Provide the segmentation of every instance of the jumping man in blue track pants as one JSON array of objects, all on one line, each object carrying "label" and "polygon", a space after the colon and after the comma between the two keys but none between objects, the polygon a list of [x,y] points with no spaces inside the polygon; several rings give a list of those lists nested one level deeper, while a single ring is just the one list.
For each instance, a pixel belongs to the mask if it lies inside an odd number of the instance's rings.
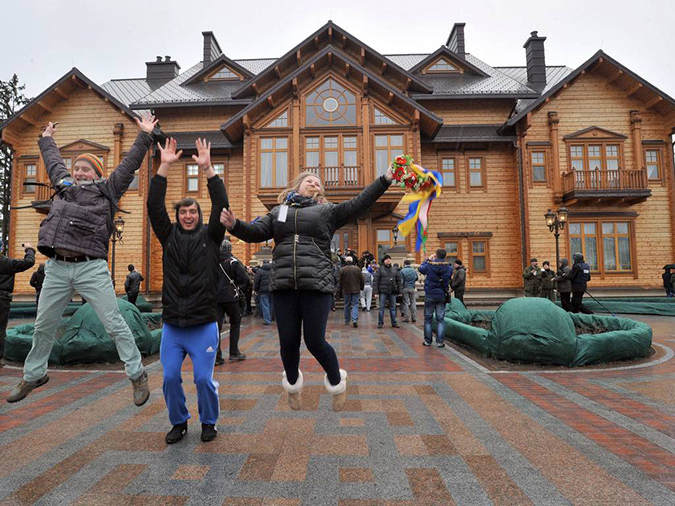
[{"label": "jumping man in blue track pants", "polygon": [[219,220],[221,211],[229,206],[223,182],[215,173],[210,161],[210,143],[200,139],[196,140],[197,154],[192,157],[208,179],[207,185],[212,205],[208,227],[203,224],[201,209],[198,202],[190,198],[184,198],[175,204],[176,222],[172,224],[167,212],[165,202],[168,172],[172,163],[179,162],[182,151],[176,152],[176,140],[168,139],[163,147],[159,146],[161,154],[161,164],[150,186],[147,205],[151,225],[163,248],[163,285],[162,289],[163,327],[160,358],[164,371],[163,391],[173,429],[166,434],[166,444],[172,444],[181,440],[187,431],[187,422],[190,417],[182,385],[181,367],[186,355],[191,357],[198,399],[199,415],[202,426],[201,441],[212,441],[217,435],[216,424],[219,412],[218,383],[212,378],[218,344],[218,332],[216,302],[220,245],[226,230]]}]

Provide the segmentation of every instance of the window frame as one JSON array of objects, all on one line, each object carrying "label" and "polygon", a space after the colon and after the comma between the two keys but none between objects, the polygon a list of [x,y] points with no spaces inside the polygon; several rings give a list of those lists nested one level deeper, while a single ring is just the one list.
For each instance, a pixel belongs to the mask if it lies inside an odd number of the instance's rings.
[{"label": "window frame", "polygon": [[[195,196],[199,197],[201,193],[201,188],[202,172],[197,164],[192,160],[186,160],[184,163],[184,181],[183,185],[184,193],[187,195]],[[189,190],[189,182],[192,178],[197,180],[197,190]],[[188,169],[191,165],[197,168],[197,172],[196,176],[192,175],[189,175]]]},{"label": "window frame", "polygon": [[[586,259],[586,251],[584,238],[588,237],[584,231],[584,224],[594,224],[596,232],[594,236],[596,239],[597,258],[598,268],[590,271],[603,279],[607,276],[611,277],[620,276],[638,278],[638,265],[636,241],[635,221],[635,217],[613,216],[606,217],[591,217],[587,218],[581,217],[569,219],[566,229],[566,244],[571,257],[573,253],[570,241],[572,237],[581,237],[582,251]],[[610,236],[614,238],[625,237],[629,239],[631,266],[631,270],[609,270],[605,268],[605,261],[604,257],[605,249],[604,241],[605,235],[602,228],[604,224],[613,224],[615,231],[617,223],[627,223],[628,227],[628,234],[622,234],[614,233]],[[572,236],[570,232],[570,224],[581,224],[581,235]],[[618,246],[618,239],[615,242],[615,249],[617,265],[619,265]]]},{"label": "window frame", "polygon": [[[665,162],[664,150],[662,146],[648,145],[643,145],[642,148],[643,153],[642,156],[648,184],[651,182],[664,184],[664,160]],[[648,168],[647,153],[650,151],[655,151],[657,154],[657,164],[658,178],[650,178]]]},{"label": "window frame", "polygon": [[[220,82],[221,81],[244,81],[244,76],[237,72],[225,63],[216,70],[207,76],[204,80],[205,82],[214,81]],[[224,69],[225,67],[234,77],[213,77]]]},{"label": "window frame", "polygon": [[[389,164],[390,164],[393,157],[391,154],[392,152],[391,136],[402,136],[401,153],[396,155],[405,154],[407,142],[407,131],[389,131],[376,132],[371,136],[372,148],[372,167],[375,178],[382,175],[378,173],[377,160],[377,151],[383,151],[382,147],[377,147],[377,137],[387,137],[387,149]],[[386,173],[386,168],[384,173]]]},{"label": "window frame", "polygon": [[[491,273],[490,256],[490,237],[468,237],[469,268],[468,271],[469,277],[480,276],[490,277]],[[478,271],[474,269],[474,257],[479,256],[485,257],[485,270],[480,270]],[[473,250],[474,243],[485,243],[485,252],[481,255],[476,255]]]},{"label": "window frame", "polygon": [[[357,128],[361,127],[361,95],[357,89],[339,79],[334,74],[330,74],[325,79],[305,91],[302,96],[301,101],[301,128],[306,129],[339,128],[347,129],[350,128]],[[319,118],[318,113],[311,126],[308,122],[308,116],[307,111],[309,107],[317,107],[318,102],[315,102],[310,105],[308,101],[309,97],[314,93],[330,79],[354,96],[354,103],[350,105],[347,100],[347,108],[353,105],[355,113],[354,123],[350,123],[347,119],[347,112],[341,116],[345,118],[346,124],[335,124],[332,120],[327,124],[317,124],[316,122]]]},{"label": "window frame", "polygon": [[[443,246],[446,251],[446,259],[452,259],[452,261],[448,260],[449,265],[454,265],[454,263],[457,258],[461,258],[461,238],[451,238],[450,240],[446,239],[443,242]],[[455,254],[453,255],[451,254],[449,244],[455,244],[456,246]]]},{"label": "window frame", "polygon": [[[361,167],[360,158],[361,151],[360,148],[361,135],[354,132],[333,132],[313,133],[307,133],[301,136],[301,157],[302,161],[301,170],[314,169],[320,167],[334,166],[325,164],[325,155],[327,151],[325,144],[325,138],[334,137],[338,137],[338,145],[336,150],[331,149],[330,152],[338,152],[338,163],[335,167]],[[345,152],[356,152],[356,165],[345,165]],[[318,165],[309,165],[307,162],[307,152],[312,153],[318,153]],[[318,139],[318,148],[307,149],[307,139]],[[345,138],[356,138],[356,148],[345,147]]]},{"label": "window frame", "polygon": [[28,182],[27,170],[28,166],[33,166],[35,171],[34,175],[30,178],[32,182],[37,183],[39,182],[38,173],[39,175],[39,159],[36,158],[34,159],[21,160],[20,190],[20,195],[22,199],[25,195],[36,196],[38,190],[36,185],[33,185],[33,191],[26,191],[27,187],[24,183]]},{"label": "window frame", "polygon": [[[600,148],[601,171],[608,171],[613,169],[607,169],[607,159],[617,159],[619,164],[617,171],[626,169],[625,160],[624,145],[625,139],[617,138],[605,139],[566,139],[568,162],[568,171],[573,171],[572,161],[581,158],[577,157],[572,157],[572,146],[581,146],[583,158],[583,171],[590,171],[596,169],[590,169],[590,162],[591,158],[589,154],[589,147],[598,145]],[[606,151],[609,145],[618,145],[618,158],[608,158]],[[591,159],[598,159],[598,157],[594,157]]]},{"label": "window frame", "polygon": [[[479,154],[465,153],[465,163],[467,192],[476,191],[487,191],[487,183],[486,156],[483,154]],[[471,185],[471,172],[478,172],[470,167],[472,159],[480,159],[481,163],[480,173],[481,175],[481,185]]]},{"label": "window frame", "polygon": [[[548,149],[542,148],[533,148],[528,150],[529,154],[530,177],[532,185],[543,186],[548,186],[550,181],[549,168],[549,156]],[[544,179],[540,180],[535,179],[535,167],[543,167],[544,173]],[[535,164],[535,163],[533,158],[535,154],[543,154],[543,164]]]},{"label": "window frame", "polygon": [[[291,136],[281,135],[262,135],[258,137],[257,149],[258,147],[257,166],[258,170],[257,185],[259,190],[273,190],[285,188],[290,180],[290,173],[291,161],[290,157],[292,152],[291,147]],[[273,166],[272,167],[272,186],[262,186],[262,153],[272,153]],[[276,177],[277,170],[276,166],[277,152],[286,152],[286,183],[279,187]],[[264,139],[272,139],[273,145],[271,150],[262,148],[262,144]],[[286,139],[286,149],[277,149],[276,142],[279,139]]]},{"label": "window frame", "polygon": [[[443,176],[443,189],[447,188],[457,190],[459,189],[459,166],[458,168],[459,157],[456,155],[451,155],[439,154],[439,171]],[[447,173],[454,173],[454,180],[455,180],[453,185],[447,185],[445,175]],[[454,169],[446,171],[444,167],[444,160],[453,160]]]},{"label": "window frame", "polygon": [[[422,74],[463,74],[463,69],[459,66],[452,62],[447,58],[441,55],[429,64],[422,70]],[[448,70],[444,69],[440,70],[431,69],[436,65],[443,61],[447,64],[454,68],[452,70]]]}]

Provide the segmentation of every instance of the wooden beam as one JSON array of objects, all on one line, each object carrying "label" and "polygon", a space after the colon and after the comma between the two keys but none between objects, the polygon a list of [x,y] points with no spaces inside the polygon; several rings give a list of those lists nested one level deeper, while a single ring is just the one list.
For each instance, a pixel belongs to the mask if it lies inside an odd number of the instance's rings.
[{"label": "wooden beam", "polygon": [[318,49],[320,46],[319,38],[320,37],[316,36],[314,38],[314,43],[316,48]]},{"label": "wooden beam", "polygon": [[310,74],[313,79],[315,76],[315,64],[311,64],[310,67]]},{"label": "wooden beam", "polygon": [[362,47],[360,51],[360,64],[362,67],[365,63],[365,59],[366,55],[365,48]]},{"label": "wooden beam", "polygon": [[332,44],[333,31],[332,27],[329,27],[328,32],[328,36],[329,44]]},{"label": "wooden beam", "polygon": [[57,86],[52,90],[63,99],[66,100],[70,97],[66,94]]},{"label": "wooden beam", "polygon": [[623,70],[619,69],[615,69],[617,70],[610,76],[608,76],[608,84],[612,84],[613,83],[620,78],[624,74]]},{"label": "wooden beam", "polygon": [[260,94],[256,83],[252,83],[252,85],[251,85],[253,90],[256,95],[257,96],[261,95]]},{"label": "wooden beam", "polygon": [[344,74],[346,78],[349,74],[350,70],[351,67],[349,63],[345,63],[345,69]]},{"label": "wooden beam", "polygon": [[267,102],[269,106],[273,109],[275,108],[275,105],[274,100],[272,95],[269,95],[267,98]]},{"label": "wooden beam", "polygon": [[333,56],[332,52],[327,53],[328,63],[329,66],[333,64],[332,63]]},{"label": "wooden beam", "polygon": [[293,77],[292,81],[292,89],[293,97],[298,99],[299,93],[298,79]]},{"label": "wooden beam", "polygon": [[275,75],[276,73],[277,78],[281,79],[281,72],[279,66],[280,65],[275,65],[274,69]]},{"label": "wooden beam", "polygon": [[87,84],[81,81],[76,75],[72,75],[71,78],[72,82],[76,85],[81,88],[90,88]]},{"label": "wooden beam", "polygon": [[627,90],[627,92],[626,96],[629,97],[633,95],[639,91],[643,88],[643,84],[641,83],[636,83],[636,84]]},{"label": "wooden beam", "polygon": [[48,113],[53,113],[53,108],[46,103],[46,101],[42,100],[39,101],[35,103]]},{"label": "wooden beam", "polygon": [[20,119],[33,126],[38,126],[38,122],[33,118],[31,117],[26,113],[22,114],[24,115],[19,116]]},{"label": "wooden beam", "polygon": [[650,109],[663,101],[663,97],[657,95],[652,99],[645,103],[646,109]]},{"label": "wooden beam", "polygon": [[389,92],[388,95],[387,100],[387,104],[390,105],[392,104],[394,99],[394,95],[393,92]]},{"label": "wooden beam", "polygon": [[296,58],[298,66],[301,66],[302,64],[302,58],[301,51],[299,48],[296,53]]},{"label": "wooden beam", "polygon": [[589,67],[588,71],[592,73],[598,70],[602,67],[605,62],[604,58],[601,57]]},{"label": "wooden beam", "polygon": [[408,91],[410,88],[412,83],[412,79],[411,78],[407,78],[405,87],[405,91]]},{"label": "wooden beam", "polygon": [[250,133],[251,131],[251,126],[250,119],[248,115],[249,114],[244,114],[242,121],[244,128],[245,132]]},{"label": "wooden beam", "polygon": [[368,91],[369,83],[368,77],[365,75],[363,75],[362,80],[362,84],[361,89],[362,87],[362,92],[364,96],[368,95]]},{"label": "wooden beam", "polygon": [[341,43],[343,49],[345,49],[347,44],[347,39],[346,35],[343,34],[342,36]]},{"label": "wooden beam", "polygon": [[382,76],[385,72],[388,66],[386,62],[382,62],[381,69],[380,68],[380,73]]}]

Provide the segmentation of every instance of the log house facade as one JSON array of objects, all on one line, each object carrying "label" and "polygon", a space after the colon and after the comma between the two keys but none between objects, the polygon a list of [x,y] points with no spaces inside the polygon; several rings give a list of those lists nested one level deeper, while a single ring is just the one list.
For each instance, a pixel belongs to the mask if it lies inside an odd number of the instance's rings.
[{"label": "log house facade", "polygon": [[[444,173],[444,191],[431,208],[428,248],[446,247],[450,256],[465,261],[470,289],[518,289],[522,287],[521,268],[533,256],[555,262],[555,241],[544,224],[545,211],[567,205],[570,222],[561,235],[561,255],[569,258],[575,250],[583,251],[594,271],[594,287],[657,288],[661,266],[675,259],[675,174],[671,136],[675,128],[675,101],[600,50],[577,69],[545,65],[544,38],[533,32],[525,44],[526,67],[492,67],[465,51],[464,23],[455,24],[446,44],[430,54],[382,55],[330,21],[279,59],[233,60],[224,54],[212,32],[204,32],[204,51],[200,62],[181,73],[178,63],[167,57],[148,63],[146,78],[114,80],[99,86],[74,68],[0,126],[1,139],[16,152],[12,186],[13,208],[48,199],[49,189],[24,183],[48,181],[36,142],[41,126],[50,120],[60,121],[55,139],[67,161],[81,152],[94,152],[111,171],[126,153],[137,134],[133,116],[149,109],[159,117],[162,134],[176,138],[185,155],[169,172],[167,206],[187,195],[200,200],[207,220],[209,208],[205,178],[191,161],[196,136],[211,140],[213,166],[225,181],[234,213],[249,222],[275,205],[278,194],[301,170],[312,170],[321,177],[333,202],[351,198],[384,171],[393,156],[407,152],[426,167]],[[128,262],[145,274],[145,292],[160,292],[162,283],[161,248],[150,229],[144,206],[149,182],[160,161],[155,149],[149,154],[120,206],[127,211],[123,243],[117,245],[116,285],[121,292]],[[392,229],[406,212],[401,189],[391,188],[368,213],[336,233],[334,247],[381,253],[393,245]],[[37,231],[49,204],[14,210],[11,214],[11,256],[20,256],[21,242],[37,242]],[[261,246],[234,240],[234,254],[247,262]],[[31,293],[29,272],[17,275],[16,293]],[[415,237],[403,240],[411,250]]]}]

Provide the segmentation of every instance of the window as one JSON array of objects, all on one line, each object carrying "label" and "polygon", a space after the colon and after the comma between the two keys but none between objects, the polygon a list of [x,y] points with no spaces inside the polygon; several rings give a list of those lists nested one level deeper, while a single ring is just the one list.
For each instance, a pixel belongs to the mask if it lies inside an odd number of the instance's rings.
[{"label": "window", "polygon": [[570,145],[570,165],[572,169],[579,170],[619,170],[621,165],[621,145],[613,143],[591,143],[587,144],[574,144]]},{"label": "window", "polygon": [[453,265],[459,256],[458,251],[459,242],[455,241],[450,242],[445,242],[444,247],[446,251],[446,260],[449,264]]},{"label": "window", "polygon": [[392,232],[388,229],[378,229],[376,233],[377,245],[377,260],[380,261],[383,255],[389,251],[392,247],[393,243]]},{"label": "window", "polygon": [[457,182],[456,158],[452,157],[453,158],[442,158],[441,162],[441,166],[443,179],[443,187],[457,188]]},{"label": "window", "polygon": [[533,182],[547,182],[546,159],[546,151],[533,151],[531,154],[531,158],[532,176]]},{"label": "window", "polygon": [[33,183],[37,182],[37,165],[34,163],[28,163],[24,164],[23,183],[23,194],[35,194],[35,185],[25,183]]},{"label": "window", "polygon": [[328,79],[323,84],[307,95],[305,102],[305,121],[307,127],[326,126],[357,126],[357,120],[356,95],[350,91],[333,79]]},{"label": "window", "polygon": [[210,76],[209,80],[237,80],[241,77],[226,66],[224,66],[218,71]]},{"label": "window", "polygon": [[288,127],[288,110],[286,110],[265,126],[265,128],[279,128]]},{"label": "window", "polygon": [[470,266],[472,274],[479,273],[488,273],[488,245],[486,240],[469,240],[470,262]]},{"label": "window", "polygon": [[336,167],[340,166],[355,167],[358,165],[358,146],[357,137],[353,135],[332,134],[334,135],[314,136],[305,137],[305,167],[311,168],[320,166],[327,167]]},{"label": "window", "polygon": [[199,168],[197,164],[186,164],[186,192],[195,193],[199,191]]},{"label": "window", "polygon": [[403,147],[404,137],[401,133],[394,135],[375,135],[375,164],[378,176],[384,175],[392,160],[396,157],[403,154]]},{"label": "window", "polygon": [[469,183],[470,188],[481,188],[485,186],[484,175],[484,161],[482,157],[468,157]]},{"label": "window", "polygon": [[375,106],[374,109],[374,125],[391,125],[398,123]]},{"label": "window", "polygon": [[318,167],[320,164],[320,137],[307,137],[305,140],[305,167]]},{"label": "window", "polygon": [[436,72],[440,73],[457,72],[460,70],[451,63],[445,59],[441,58],[431,65],[432,66],[427,67],[426,71],[431,73]]},{"label": "window", "polygon": [[285,136],[275,138],[260,138],[260,186],[264,188],[272,188],[276,187],[281,188],[286,186],[288,182],[288,140]]},{"label": "window", "polygon": [[648,180],[661,180],[661,151],[658,149],[647,149],[644,154]]},{"label": "window", "polygon": [[628,222],[599,221],[595,222],[569,223],[570,254],[581,252],[584,256],[585,261],[590,265],[592,271],[607,273],[631,272],[633,268],[632,247],[632,224]]}]

